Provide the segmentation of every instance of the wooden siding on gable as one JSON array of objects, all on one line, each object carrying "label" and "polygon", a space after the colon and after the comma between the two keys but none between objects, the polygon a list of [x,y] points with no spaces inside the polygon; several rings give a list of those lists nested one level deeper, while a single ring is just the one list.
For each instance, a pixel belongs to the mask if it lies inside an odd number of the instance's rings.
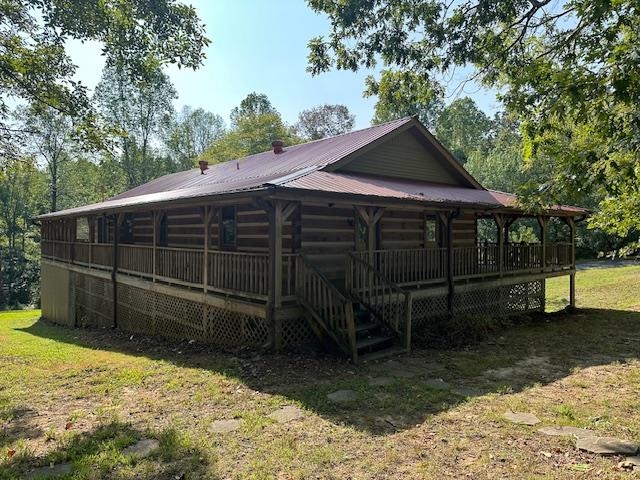
[{"label": "wooden siding on gable", "polygon": [[453,185],[467,185],[460,176],[454,172],[449,166],[445,165],[445,160],[439,158],[437,154],[432,153],[412,132],[406,131],[392,138],[348,163],[338,171],[368,174],[432,182]]}]

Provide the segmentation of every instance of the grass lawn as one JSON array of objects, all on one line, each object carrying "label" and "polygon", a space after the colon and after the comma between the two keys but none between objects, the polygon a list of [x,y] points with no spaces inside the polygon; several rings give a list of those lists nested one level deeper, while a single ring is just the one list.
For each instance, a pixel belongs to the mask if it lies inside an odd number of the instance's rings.
[{"label": "grass lawn", "polygon": [[[579,312],[571,315],[560,313],[524,321],[483,342],[458,350],[416,350],[412,354],[356,367],[336,358],[308,355],[274,355],[251,351],[222,353],[194,343],[157,341],[112,331],[70,329],[39,321],[39,311],[0,312],[0,479],[25,477],[37,467],[69,463],[71,468],[64,478],[186,478],[436,478],[440,477],[549,479],[578,478],[638,478],[639,472],[628,473],[616,467],[621,457],[604,457],[576,451],[571,438],[543,436],[533,427],[509,423],[502,417],[506,410],[535,413],[545,425],[570,425],[590,428],[601,434],[640,441],[640,266],[579,271],[577,281]],[[123,456],[122,449],[143,438],[159,439],[160,449],[145,459]],[[568,278],[548,280],[548,308],[563,306],[568,296]],[[283,424],[268,416],[284,406],[296,406],[303,416]],[[342,389],[355,390],[358,400],[336,405],[327,399],[327,393]],[[215,421],[237,419],[235,431],[215,432]]]}]

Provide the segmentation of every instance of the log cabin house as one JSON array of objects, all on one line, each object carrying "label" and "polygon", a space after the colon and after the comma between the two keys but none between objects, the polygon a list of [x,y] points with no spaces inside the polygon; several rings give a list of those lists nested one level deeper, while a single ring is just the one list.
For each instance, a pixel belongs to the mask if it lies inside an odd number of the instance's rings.
[{"label": "log cabin house", "polygon": [[[586,212],[578,207],[555,206],[537,215],[540,242],[528,245],[509,243],[509,228],[520,218],[528,217],[511,194],[484,189],[416,119],[409,117],[346,134],[293,146],[274,141],[273,150],[214,165],[167,175],[102,202],[42,216],[42,317],[67,325],[113,327],[139,333],[199,340],[222,346],[267,346],[277,350],[314,341],[332,342],[355,362],[363,356],[411,349],[411,332],[437,317],[488,313],[506,315],[545,309],[545,278],[569,275],[570,305],[575,305],[575,220]],[[547,224],[560,218],[570,232],[562,242],[548,242]],[[497,237],[492,243],[479,240],[478,223],[484,220],[494,223]]]}]

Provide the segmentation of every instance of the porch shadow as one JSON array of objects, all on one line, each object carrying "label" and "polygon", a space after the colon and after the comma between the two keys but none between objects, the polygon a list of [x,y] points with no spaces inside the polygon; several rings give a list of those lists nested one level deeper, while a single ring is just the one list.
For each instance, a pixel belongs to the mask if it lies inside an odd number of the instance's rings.
[{"label": "porch shadow", "polygon": [[[187,449],[181,441],[179,433],[174,428],[168,428],[157,433],[157,447],[142,456],[127,455],[126,447],[131,448],[140,439],[148,438],[148,434],[127,423],[113,421],[100,424],[88,431],[80,432],[72,432],[51,441],[55,444],[46,455],[38,456],[29,448],[18,449],[13,457],[4,463],[0,469],[0,479],[95,478],[184,478],[185,471],[202,479],[209,474],[210,465],[205,453],[200,449],[190,445]],[[18,427],[31,425],[28,411],[19,411],[14,423]],[[21,437],[26,438],[23,430]]]},{"label": "porch shadow", "polygon": [[[570,314],[562,312],[531,317],[484,341],[460,349],[416,349],[412,354],[355,366],[344,360],[313,352],[283,354],[279,355],[247,349],[223,352],[208,345],[138,337],[125,332],[91,329],[83,330],[57,326],[42,320],[23,330],[30,334],[94,349],[108,350],[170,362],[176,366],[203,369],[236,378],[250,388],[263,393],[281,395],[336,424],[344,424],[378,435],[384,435],[415,426],[434,414],[448,410],[472,398],[491,393],[516,393],[535,385],[545,385],[564,378],[579,369],[640,358],[640,312],[602,309],[584,309]],[[351,390],[357,399],[343,403],[333,403],[326,396],[337,390]]]}]

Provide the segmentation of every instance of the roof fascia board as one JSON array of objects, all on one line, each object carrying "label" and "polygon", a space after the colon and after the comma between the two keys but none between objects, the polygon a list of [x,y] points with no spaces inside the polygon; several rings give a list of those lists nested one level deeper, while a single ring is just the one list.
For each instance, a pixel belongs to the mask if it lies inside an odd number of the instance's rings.
[{"label": "roof fascia board", "polygon": [[408,207],[412,206],[418,209],[429,209],[445,211],[460,208],[467,210],[478,211],[493,211],[500,207],[494,205],[476,204],[449,202],[433,202],[415,199],[389,198],[367,195],[350,193],[324,192],[291,187],[276,187],[269,195],[270,198],[283,200],[313,201],[328,202],[334,201],[342,203],[348,203],[367,206],[403,206]]},{"label": "roof fascia board", "polygon": [[237,202],[238,199],[245,198],[251,199],[257,196],[265,195],[272,187],[264,187],[264,188],[242,191],[205,195],[180,199],[176,199],[138,204],[127,205],[118,207],[106,208],[80,212],[74,212],[66,214],[62,211],[45,214],[35,217],[36,218],[44,221],[68,218],[75,218],[93,215],[110,214],[124,212],[134,212],[173,208],[180,208],[193,205],[201,205],[204,203],[227,204]]}]

